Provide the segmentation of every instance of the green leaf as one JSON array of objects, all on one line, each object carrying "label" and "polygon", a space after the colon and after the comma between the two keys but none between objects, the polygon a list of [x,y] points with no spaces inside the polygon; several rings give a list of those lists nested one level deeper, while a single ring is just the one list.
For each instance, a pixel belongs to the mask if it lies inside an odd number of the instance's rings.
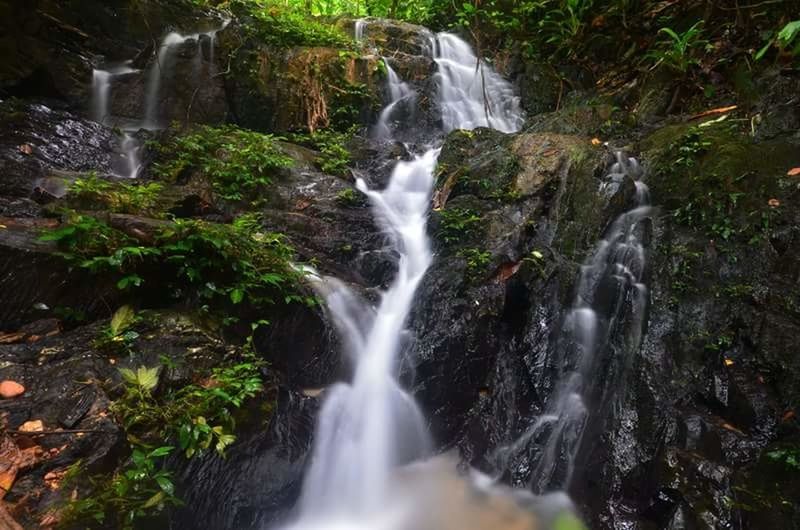
[{"label": "green leaf", "polygon": [[755,55],[755,60],[760,60],[767,52],[770,48],[772,46],[773,42],[771,39],[767,44],[762,47]]},{"label": "green leaf", "polygon": [[796,20],[788,23],[784,28],[780,30],[777,37],[783,47],[788,46],[792,41],[800,32],[800,20]]},{"label": "green leaf", "polygon": [[240,288],[234,288],[230,293],[230,298],[233,303],[236,304],[240,303],[243,300],[244,296],[244,290]]},{"label": "green leaf", "polygon": [[164,446],[156,448],[147,455],[152,458],[165,456],[171,452],[175,448],[172,446]]},{"label": "green leaf", "polygon": [[135,320],[135,310],[129,305],[123,305],[115,312],[111,320],[110,329],[113,336],[118,335],[133,324]]},{"label": "green leaf", "polygon": [[153,507],[162,503],[166,496],[165,491],[160,491],[154,495],[147,500],[142,506],[142,508],[149,508]]},{"label": "green leaf", "polygon": [[140,366],[136,372],[136,379],[138,386],[147,391],[151,391],[158,385],[159,371],[159,367],[147,368],[149,367]]},{"label": "green leaf", "polygon": [[174,495],[174,485],[171,480],[162,476],[158,476],[160,477],[156,477],[156,481],[163,492],[170,496]]}]

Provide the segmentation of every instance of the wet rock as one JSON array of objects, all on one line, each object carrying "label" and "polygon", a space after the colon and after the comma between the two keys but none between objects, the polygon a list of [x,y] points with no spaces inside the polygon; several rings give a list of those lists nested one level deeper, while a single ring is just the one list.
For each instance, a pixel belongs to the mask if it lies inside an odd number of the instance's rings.
[{"label": "wet rock", "polygon": [[15,398],[21,395],[25,392],[25,387],[17,382],[9,380],[5,380],[0,383],[0,397],[7,399]]},{"label": "wet rock", "polygon": [[[299,494],[303,473],[310,449],[318,403],[317,399],[306,397],[285,389],[280,389],[273,412],[265,429],[262,415],[256,412],[247,425],[240,425],[237,441],[229,448],[224,459],[211,452],[188,461],[174,462],[179,480],[178,491],[187,507],[179,510],[175,518],[176,523],[185,528],[203,527],[212,530],[224,530],[232,527],[253,530],[275,525],[288,519],[291,508]],[[225,502],[207,502],[213,498],[226,498]]]},{"label": "wet rock", "polygon": [[[424,27],[400,21],[373,17],[366,17],[362,19],[365,23],[363,37],[366,42],[390,53],[396,51],[415,56],[430,56],[432,52],[431,47],[431,41],[432,35],[431,31]],[[337,24],[342,27],[354,32],[355,21],[351,19],[342,19]]]},{"label": "wet rock", "polygon": [[0,224],[5,226],[0,232],[0,292],[4,292],[4,302],[0,308],[0,330],[15,331],[23,325],[49,315],[58,308],[70,310],[92,316],[108,314],[108,304],[119,298],[120,294],[112,279],[93,276],[86,269],[72,268],[64,258],[58,255],[58,250],[54,244],[38,240],[41,231],[55,226],[54,220],[38,219],[12,219],[0,218]]},{"label": "wet rock", "polygon": [[[111,131],[93,122],[82,119],[68,112],[40,104],[10,100],[0,104],[0,163],[0,171],[4,175],[0,185],[0,195],[6,200],[42,197],[45,202],[62,195],[71,178],[80,173],[91,171],[102,173],[112,173],[113,152],[120,139]],[[37,187],[41,192],[34,196]]]}]

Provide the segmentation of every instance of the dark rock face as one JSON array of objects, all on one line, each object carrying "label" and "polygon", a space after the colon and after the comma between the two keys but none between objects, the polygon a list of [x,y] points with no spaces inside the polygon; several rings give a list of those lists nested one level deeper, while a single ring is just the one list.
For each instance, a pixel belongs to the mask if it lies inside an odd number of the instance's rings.
[{"label": "dark rock face", "polygon": [[0,195],[17,198],[30,198],[38,188],[36,196],[46,201],[63,195],[70,180],[70,173],[93,171],[110,174],[120,140],[111,130],[62,110],[55,109],[43,104],[30,104],[11,100],[0,104],[0,167],[3,177],[0,181]]},{"label": "dark rock face", "polygon": [[276,408],[267,424],[255,411],[250,427],[239,434],[239,439],[224,458],[210,454],[177,464],[182,482],[183,497],[187,506],[176,514],[175,523],[181,527],[220,530],[235,528],[265,528],[287,519],[299,493],[307,456],[310,452],[317,408],[317,399],[302,396],[286,389],[281,389],[278,395]]}]

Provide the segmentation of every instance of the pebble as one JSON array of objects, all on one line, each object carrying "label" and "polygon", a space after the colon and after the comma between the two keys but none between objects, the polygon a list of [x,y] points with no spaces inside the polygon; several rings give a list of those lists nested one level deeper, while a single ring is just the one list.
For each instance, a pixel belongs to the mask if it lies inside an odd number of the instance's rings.
[{"label": "pebble", "polygon": [[0,397],[7,399],[14,398],[21,395],[25,392],[25,387],[17,382],[9,380],[5,380],[0,383]]}]

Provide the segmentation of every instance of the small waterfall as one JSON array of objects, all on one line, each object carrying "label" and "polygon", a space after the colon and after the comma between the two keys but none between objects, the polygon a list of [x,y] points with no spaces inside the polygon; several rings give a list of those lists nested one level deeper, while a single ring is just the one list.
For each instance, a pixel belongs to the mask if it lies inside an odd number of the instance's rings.
[{"label": "small waterfall", "polygon": [[[649,294],[643,278],[645,270],[644,229],[643,222],[652,214],[647,187],[641,180],[642,170],[636,160],[618,152],[616,161],[612,166],[602,189],[617,189],[625,178],[633,178],[636,186],[635,206],[616,219],[581,268],[575,300],[566,318],[560,348],[574,348],[574,354],[556,361],[565,367],[544,414],[515,445],[516,449],[544,431],[544,440],[531,476],[533,492],[541,492],[553,489],[568,489],[573,475],[576,458],[585,442],[582,437],[593,414],[602,414],[612,399],[617,386],[621,383],[629,358],[639,349]],[[623,343],[614,343],[614,337],[622,337]]]},{"label": "small waterfall", "polygon": [[377,139],[387,139],[392,137],[398,121],[402,118],[402,112],[404,109],[406,114],[413,114],[417,93],[408,83],[402,81],[392,67],[388,59],[382,58],[386,69],[387,83],[387,87],[390,99],[388,104],[382,109],[377,123],[373,131],[373,137]]},{"label": "small waterfall", "polygon": [[[311,462],[304,481],[296,528],[357,528],[405,530],[425,526],[420,520],[434,521],[430,510],[421,508],[415,499],[420,495],[397,494],[397,466],[425,457],[430,448],[424,419],[412,397],[402,389],[397,379],[398,359],[404,347],[405,323],[412,306],[416,290],[432,261],[426,226],[436,164],[440,151],[441,139],[409,161],[398,161],[385,190],[371,190],[362,179],[357,179],[356,187],[369,198],[376,218],[398,255],[398,273],[374,311],[335,278],[317,278],[313,281],[326,300],[327,308],[337,325],[355,365],[351,382],[337,384],[327,390],[319,416]],[[442,75],[439,86],[440,107],[448,116],[448,130],[457,127],[471,128],[489,124],[512,132],[522,120],[516,100],[495,103],[492,98],[502,94],[513,94],[511,86],[486,66],[486,93],[468,89],[475,81],[475,72],[470,66],[458,64],[474,75]],[[412,96],[413,90],[389,67],[386,81],[390,100],[381,116],[382,132],[391,137],[393,130],[391,123],[392,108],[399,102]],[[485,94],[490,107],[503,110],[491,120],[480,120],[453,107],[481,107]],[[468,45],[453,35],[443,35],[443,39],[467,51],[466,60],[476,60]],[[457,101],[446,96],[459,92],[466,97],[480,96],[480,101]],[[435,505],[434,496],[445,492],[434,491],[420,499]],[[357,23],[357,35],[365,29]],[[460,58],[449,59],[454,65]]]},{"label": "small waterfall", "polygon": [[356,41],[363,41],[365,34],[365,30],[367,26],[367,21],[364,19],[357,19],[354,24],[354,37]]},{"label": "small waterfall", "polygon": [[163,79],[170,74],[174,66],[175,53],[179,50],[180,46],[189,41],[195,41],[197,45],[196,65],[194,69],[198,70],[202,59],[202,36],[210,40],[209,64],[214,65],[214,53],[217,33],[225,28],[230,23],[230,19],[225,19],[219,27],[206,32],[194,33],[185,35],[175,32],[168,33],[162,40],[159,45],[154,62],[151,66],[148,75],[145,106],[144,128],[153,129],[164,128],[159,114]]},{"label": "small waterfall", "polygon": [[110,117],[110,97],[113,80],[116,76],[138,72],[138,71],[130,66],[130,61],[117,65],[105,69],[93,69],[90,118],[97,122],[108,125]]},{"label": "small waterfall", "polygon": [[520,108],[520,99],[514,92],[513,87],[482,60],[477,58],[468,44],[453,34],[439,33],[431,41],[435,61],[438,67],[439,96],[442,116],[443,129],[448,132],[454,129],[473,129],[477,127],[490,127],[503,132],[513,132],[520,129],[524,121]]}]

